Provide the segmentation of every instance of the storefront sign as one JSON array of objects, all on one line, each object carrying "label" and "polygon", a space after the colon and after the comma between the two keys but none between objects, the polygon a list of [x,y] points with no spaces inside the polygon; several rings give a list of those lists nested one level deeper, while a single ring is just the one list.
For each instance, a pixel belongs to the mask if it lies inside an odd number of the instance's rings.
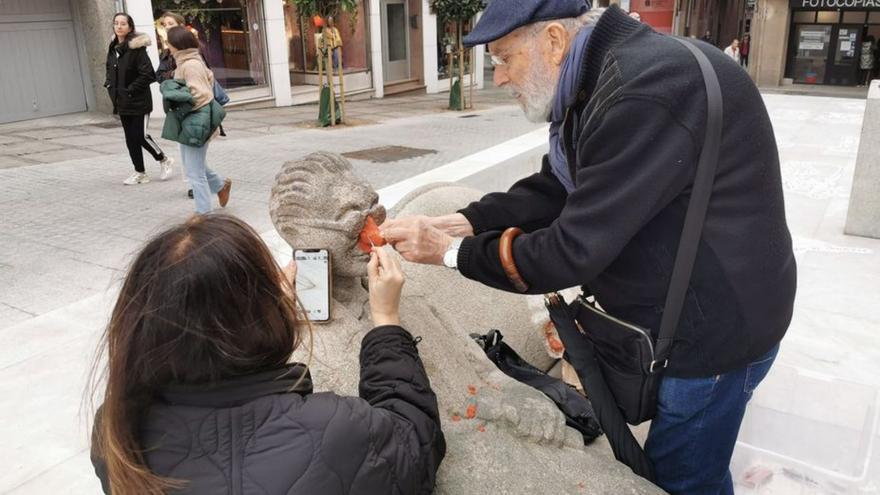
[{"label": "storefront sign", "polygon": [[793,10],[880,10],[880,0],[790,0],[790,5]]}]

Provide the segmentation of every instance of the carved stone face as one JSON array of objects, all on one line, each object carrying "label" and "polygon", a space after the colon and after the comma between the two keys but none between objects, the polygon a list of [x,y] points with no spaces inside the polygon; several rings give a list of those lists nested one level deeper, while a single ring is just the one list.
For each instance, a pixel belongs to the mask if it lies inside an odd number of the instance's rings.
[{"label": "carved stone face", "polygon": [[365,277],[369,255],[362,252],[357,246],[358,235],[362,229],[367,216],[373,216],[377,224],[384,222],[386,215],[384,207],[377,204],[378,196],[372,186],[354,175],[351,164],[339,155],[319,151],[302,159],[285,163],[276,178],[270,201],[270,216],[278,232],[293,249],[312,248],[327,248],[331,254],[333,275],[339,277]]}]

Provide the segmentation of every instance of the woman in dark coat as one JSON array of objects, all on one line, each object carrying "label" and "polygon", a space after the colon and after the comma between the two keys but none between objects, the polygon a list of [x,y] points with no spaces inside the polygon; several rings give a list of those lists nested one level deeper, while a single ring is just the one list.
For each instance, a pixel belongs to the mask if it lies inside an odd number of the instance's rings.
[{"label": "woman in dark coat", "polygon": [[92,461],[105,493],[117,495],[178,493],[195,494],[240,493],[326,495],[361,494],[430,494],[445,448],[437,403],[412,335],[400,326],[399,308],[403,276],[395,255],[374,247],[368,266],[369,306],[374,328],[363,336],[360,353],[359,397],[343,397],[330,392],[314,393],[306,365],[289,362],[296,347],[309,344],[311,327],[301,318],[294,291],[296,264],[280,269],[257,233],[242,221],[227,215],[198,216],[153,238],[135,259],[125,280],[102,342],[107,358],[106,369],[94,376],[107,376],[103,404],[96,415],[92,446]]},{"label": "woman in dark coat", "polygon": [[150,180],[145,171],[142,149],[146,149],[160,164],[160,180],[166,180],[171,176],[173,159],[166,156],[156,142],[145,133],[146,119],[152,110],[152,99],[149,86],[157,80],[152,64],[146,52],[146,46],[150,45],[151,41],[148,35],[134,32],[134,22],[130,16],[124,13],[119,13],[114,16],[114,36],[108,48],[105,85],[114,108],[114,113],[119,114],[125,135],[126,143],[135,171],[123,184],[128,185],[144,184]]}]

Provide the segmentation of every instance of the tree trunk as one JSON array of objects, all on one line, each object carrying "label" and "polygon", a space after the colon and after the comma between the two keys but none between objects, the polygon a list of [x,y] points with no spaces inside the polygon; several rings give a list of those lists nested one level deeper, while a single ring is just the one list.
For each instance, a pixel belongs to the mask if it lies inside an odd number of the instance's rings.
[{"label": "tree trunk", "polygon": [[463,21],[459,20],[457,23],[457,43],[458,47],[459,69],[460,106],[459,110],[463,111],[465,107],[463,84],[464,80],[464,62],[463,37],[462,35],[463,31]]}]

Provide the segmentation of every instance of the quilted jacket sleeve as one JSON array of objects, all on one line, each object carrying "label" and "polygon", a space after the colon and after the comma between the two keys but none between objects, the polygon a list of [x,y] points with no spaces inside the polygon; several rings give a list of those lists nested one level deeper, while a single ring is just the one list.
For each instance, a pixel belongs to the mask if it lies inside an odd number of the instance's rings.
[{"label": "quilted jacket sleeve", "polygon": [[361,370],[359,392],[361,397],[373,407],[369,426],[372,448],[380,457],[391,461],[396,494],[417,494],[430,493],[433,489],[437,471],[445,454],[446,444],[441,428],[437,400],[417,351],[414,339],[406,330],[397,326],[385,326],[374,329],[363,338],[360,356]]}]

